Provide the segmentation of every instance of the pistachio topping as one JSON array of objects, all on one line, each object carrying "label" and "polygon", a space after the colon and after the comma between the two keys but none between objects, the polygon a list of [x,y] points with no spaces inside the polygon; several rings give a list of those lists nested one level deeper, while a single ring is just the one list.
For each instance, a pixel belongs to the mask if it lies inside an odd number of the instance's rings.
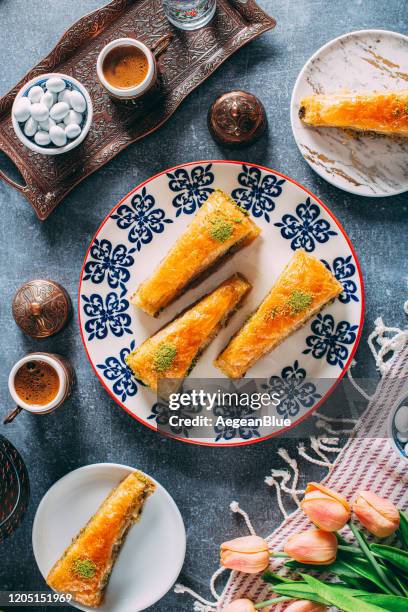
[{"label": "pistachio topping", "polygon": [[95,563],[88,559],[78,558],[73,561],[73,571],[77,574],[84,578],[89,578],[87,579],[93,578],[96,572],[97,568]]},{"label": "pistachio topping", "polygon": [[177,353],[177,349],[173,345],[169,344],[163,344],[158,347],[154,356],[153,366],[157,373],[163,373],[169,369],[172,365],[176,357]]},{"label": "pistachio topping", "polygon": [[233,232],[233,227],[231,223],[221,216],[217,216],[210,220],[211,225],[209,231],[211,237],[215,240],[222,243],[226,242],[231,236]]},{"label": "pistachio topping", "polygon": [[292,315],[300,313],[309,308],[312,303],[313,299],[312,295],[303,291],[298,290],[294,290],[289,298],[286,303]]},{"label": "pistachio topping", "polygon": [[275,306],[265,314],[264,318],[267,320],[274,319],[277,315],[286,316],[293,316],[302,312],[311,306],[313,299],[312,294],[299,290],[294,290],[282,306]]}]

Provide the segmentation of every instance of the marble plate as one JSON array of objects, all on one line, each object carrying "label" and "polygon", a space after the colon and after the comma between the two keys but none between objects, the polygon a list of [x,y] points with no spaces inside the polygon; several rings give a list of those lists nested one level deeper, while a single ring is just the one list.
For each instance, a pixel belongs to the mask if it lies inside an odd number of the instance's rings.
[{"label": "marble plate", "polygon": [[331,128],[313,128],[305,126],[298,117],[300,101],[303,97],[315,93],[332,93],[348,91],[379,91],[408,88],[408,37],[397,33],[383,30],[363,30],[341,36],[323,46],[308,60],[298,77],[293,91],[291,103],[291,120],[293,133],[297,144],[304,158],[319,175],[337,187],[354,194],[374,197],[394,195],[408,190],[408,138],[393,138],[381,135],[366,134]]},{"label": "marble plate", "polygon": [[[173,499],[162,485],[149,476],[156,483],[157,489],[147,501],[140,519],[130,530],[114,566],[106,592],[104,603],[97,609],[103,612],[138,612],[146,609],[163,597],[176,580],[184,561],[186,546],[186,535],[182,517]],[[32,536],[34,556],[44,578],[61,555],[113,488],[134,469],[123,465],[111,463],[103,463],[84,466],[69,473],[56,482],[45,494],[39,505],[34,519]],[[72,601],[71,605],[81,610],[90,612],[94,609]]]},{"label": "marble plate", "polygon": [[[221,378],[221,372],[213,366],[213,361],[232,335],[266,295],[295,250],[301,247],[324,261],[344,286],[341,296],[247,372],[248,377],[269,378],[274,387],[289,385],[299,398],[277,407],[278,416],[290,418],[293,426],[321,404],[345,372],[357,347],[363,320],[363,284],[356,256],[349,239],[333,214],[317,197],[291,179],[273,170],[247,163],[224,161],[202,161],[185,164],[162,172],[139,185],[114,207],[97,231],[86,254],[79,285],[78,306],[81,334],[88,357],[99,380],[117,403],[136,419],[154,430],[170,416],[156,402],[156,395],[137,381],[126,365],[125,358],[132,349],[172,319],[175,315],[238,270],[254,285],[244,305],[206,350],[193,371],[194,378]],[[235,198],[252,216],[262,230],[261,236],[248,247],[236,254],[201,284],[187,292],[155,319],[130,304],[130,297],[141,281],[147,278],[187,226],[200,206],[215,188],[220,188]],[[188,442],[222,445],[242,444],[256,442],[271,435],[270,429],[252,427],[214,428],[209,436],[199,438],[187,430],[182,437],[176,428],[170,432]],[[306,392],[306,378],[316,380],[315,385]],[[226,407],[224,417],[230,415]]]}]

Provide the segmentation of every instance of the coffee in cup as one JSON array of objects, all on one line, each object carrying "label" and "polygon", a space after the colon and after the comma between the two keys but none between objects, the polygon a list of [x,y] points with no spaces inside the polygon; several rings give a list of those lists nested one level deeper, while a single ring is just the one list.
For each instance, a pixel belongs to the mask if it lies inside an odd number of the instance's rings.
[{"label": "coffee in cup", "polygon": [[59,376],[55,368],[44,360],[31,360],[22,364],[17,371],[14,378],[14,384],[15,390],[20,400],[33,406],[44,406],[49,404],[54,400],[58,393],[60,386]]},{"label": "coffee in cup", "polygon": [[98,79],[103,87],[111,97],[124,102],[136,103],[139,98],[152,91],[157,82],[158,72],[157,57],[166,50],[172,39],[172,34],[166,34],[157,40],[150,48],[141,41],[133,38],[119,38],[108,43],[101,51],[98,57],[96,67]]},{"label": "coffee in cup", "polygon": [[73,371],[69,363],[62,357],[55,354],[38,352],[26,355],[13,366],[9,376],[9,391],[17,407],[9,413],[3,423],[9,423],[23,410],[35,414],[47,414],[52,412],[62,404],[69,395],[72,389],[73,379]]}]

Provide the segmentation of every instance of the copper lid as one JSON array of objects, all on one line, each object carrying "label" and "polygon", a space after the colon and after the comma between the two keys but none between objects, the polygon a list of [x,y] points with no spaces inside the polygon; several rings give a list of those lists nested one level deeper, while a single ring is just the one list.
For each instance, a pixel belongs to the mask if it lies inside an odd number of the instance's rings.
[{"label": "copper lid", "polygon": [[44,338],[53,335],[62,329],[65,325],[71,313],[71,301],[65,289],[60,285],[54,281],[41,279],[27,282],[18,289],[14,297],[12,307],[13,316],[18,326],[28,335],[35,338]]},{"label": "copper lid", "polygon": [[254,142],[261,136],[265,129],[267,121],[264,107],[258,98],[252,94],[242,91],[232,91],[223,94],[216,99],[210,107],[208,114],[208,126],[211,134],[216,141],[223,145],[233,147],[248,145]]}]

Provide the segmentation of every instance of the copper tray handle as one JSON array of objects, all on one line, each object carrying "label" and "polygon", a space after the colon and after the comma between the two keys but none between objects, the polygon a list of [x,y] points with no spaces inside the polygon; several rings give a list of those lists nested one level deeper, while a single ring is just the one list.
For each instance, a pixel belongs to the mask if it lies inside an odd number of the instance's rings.
[{"label": "copper tray handle", "polygon": [[19,413],[23,410],[20,406],[16,406],[15,410],[14,408],[5,418],[4,417],[3,424],[8,424],[12,422]]},{"label": "copper tray handle", "polygon": [[[27,193],[28,187],[27,183],[23,185],[17,182],[10,177],[0,168],[0,179],[2,179],[7,183],[19,191],[24,194]],[[0,152],[7,156],[8,159],[18,168],[13,159],[0,147]]]},{"label": "copper tray handle", "polygon": [[151,51],[155,56],[157,58],[163,53],[166,51],[170,44],[173,39],[173,34],[168,33],[164,35],[157,40],[150,48]]}]

